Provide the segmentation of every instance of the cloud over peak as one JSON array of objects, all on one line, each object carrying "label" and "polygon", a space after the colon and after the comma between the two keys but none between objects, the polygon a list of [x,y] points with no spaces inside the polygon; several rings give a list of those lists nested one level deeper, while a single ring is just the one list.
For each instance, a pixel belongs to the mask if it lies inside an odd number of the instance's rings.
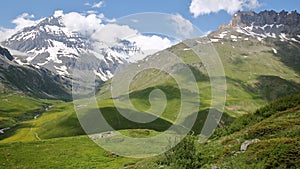
[{"label": "cloud over peak", "polygon": [[[105,17],[103,13],[97,14],[92,12],[90,13],[81,13],[75,12],[65,13],[61,10],[56,10],[52,16],[56,18],[60,18],[63,25],[68,31],[73,32],[77,32],[86,37],[90,39],[92,43],[102,42],[108,46],[112,46],[118,43],[118,39],[125,39],[135,43],[139,47],[143,50],[161,50],[165,48],[170,47],[173,43],[167,38],[154,35],[144,35],[137,30],[132,28],[127,25],[119,25],[116,23],[117,19],[109,19]],[[35,19],[33,14],[24,13],[15,19],[11,22],[17,25],[12,29],[0,28],[0,42],[6,40],[14,34],[20,31],[26,27],[37,25],[42,20],[46,18],[39,19]],[[180,27],[179,30],[184,29]],[[181,18],[177,15],[181,21]]]},{"label": "cloud over peak", "polygon": [[260,6],[260,4],[258,0],[192,0],[192,1],[189,8],[190,12],[192,13],[195,18],[201,15],[209,14],[212,13],[216,13],[222,10],[226,11],[227,13],[232,14],[238,11],[239,10],[248,9],[252,9],[256,8]]}]

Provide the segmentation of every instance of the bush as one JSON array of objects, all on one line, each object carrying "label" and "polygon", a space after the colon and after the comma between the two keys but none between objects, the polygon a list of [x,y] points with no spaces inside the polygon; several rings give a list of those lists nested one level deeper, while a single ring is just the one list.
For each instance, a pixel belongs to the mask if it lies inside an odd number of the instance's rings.
[{"label": "bush", "polygon": [[202,164],[201,159],[201,154],[197,152],[195,145],[193,136],[187,135],[180,143],[165,153],[163,158],[160,162],[159,160],[158,163],[165,165],[171,166],[172,168],[189,169],[193,169],[200,168]]},{"label": "bush", "polygon": [[292,95],[281,98],[278,99],[263,107],[257,110],[256,109],[255,115],[259,115],[265,118],[269,117],[275,113],[277,112],[284,111],[288,109],[293,108],[299,105],[300,103],[300,94],[295,94],[297,95]]},{"label": "bush", "polygon": [[280,168],[281,169],[295,168],[300,168],[300,144],[299,139],[295,139],[283,138],[281,139],[274,139],[257,143],[250,147],[248,152],[246,152],[248,156],[253,158],[253,156],[256,160],[252,159],[251,161],[249,158],[249,161],[254,162],[258,160],[259,161],[263,161],[263,168],[268,169]]}]

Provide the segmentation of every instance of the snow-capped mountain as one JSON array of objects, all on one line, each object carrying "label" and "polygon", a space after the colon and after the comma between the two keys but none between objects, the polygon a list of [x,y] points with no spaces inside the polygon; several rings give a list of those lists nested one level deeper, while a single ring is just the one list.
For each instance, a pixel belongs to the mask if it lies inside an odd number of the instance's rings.
[{"label": "snow-capped mountain", "polygon": [[0,47],[0,86],[4,87],[6,91],[11,91],[24,93],[28,95],[40,98],[54,99],[71,100],[71,81],[67,78],[62,77],[44,68],[36,68],[30,65],[26,65],[22,66],[14,62],[14,58],[7,49]]},{"label": "snow-capped mountain", "polygon": [[40,21],[39,23],[31,27],[27,27],[13,35],[1,44],[8,48],[25,53],[27,55],[14,59],[20,64],[30,64],[36,67],[44,67],[54,72],[64,76],[70,76],[76,61],[80,55],[88,53],[97,57],[100,65],[97,70],[94,71],[96,75],[104,81],[108,80],[113,75],[115,70],[119,64],[125,64],[134,59],[129,57],[138,53],[142,53],[140,49],[132,42],[125,40],[119,40],[115,46],[107,46],[103,45],[103,42],[91,42],[90,38],[87,37],[78,32],[70,31],[63,22],[63,17],[54,15]]},{"label": "snow-capped mountain", "polygon": [[225,37],[229,38],[233,41],[247,40],[248,38],[244,38],[235,34],[232,34],[232,30],[233,31],[246,36],[258,39],[260,41],[267,38],[271,38],[275,39],[279,38],[282,41],[288,41],[300,43],[300,15],[296,11],[290,12],[282,11],[278,13],[274,11],[263,11],[259,13],[256,13],[252,11],[240,11],[235,14],[228,25],[222,25],[219,30],[216,31],[211,34],[211,38],[212,42],[217,42]]}]

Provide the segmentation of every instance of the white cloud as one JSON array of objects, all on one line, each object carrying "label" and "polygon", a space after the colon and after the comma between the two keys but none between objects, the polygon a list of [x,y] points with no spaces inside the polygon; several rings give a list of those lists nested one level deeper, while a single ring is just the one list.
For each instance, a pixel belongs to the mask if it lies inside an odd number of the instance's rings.
[{"label": "white cloud", "polygon": [[142,49],[142,51],[152,51],[152,53],[169,47],[173,45],[172,41],[165,37],[163,38],[159,36],[156,35],[148,36],[140,34],[137,30],[133,29],[128,26],[124,25],[110,24],[108,24],[103,26],[100,30],[99,28],[92,36],[92,39],[96,41],[104,42],[106,47],[107,46],[113,46],[117,43],[119,39],[125,39],[131,41],[132,43],[135,42],[138,47]]},{"label": "white cloud", "polygon": [[3,41],[10,37],[14,34],[26,27],[32,26],[36,24],[42,20],[34,20],[34,15],[31,14],[31,15],[27,13],[24,13],[20,15],[12,21],[16,26],[15,28],[11,29],[4,28],[0,28],[0,41]]},{"label": "white cloud", "polygon": [[224,10],[228,13],[231,14],[232,14],[238,11],[238,10],[242,10],[246,8],[251,9],[252,9],[256,8],[260,6],[260,4],[258,0],[192,0],[192,1],[189,8],[191,13],[195,16],[193,17],[197,17],[201,15],[219,12],[219,11]]},{"label": "white cloud", "polygon": [[204,36],[206,36],[210,34],[211,33],[213,32],[211,30],[207,30],[209,31],[204,32]]},{"label": "white cloud", "polygon": [[1,27],[0,28],[0,42],[2,42],[6,40],[10,37],[17,32],[18,31],[16,31],[13,29],[9,29]]},{"label": "white cloud", "polygon": [[17,30],[21,30],[22,28],[32,26],[36,24],[38,22],[31,19],[34,19],[34,15],[31,15],[27,13],[23,13],[23,14],[19,16],[11,22],[15,24],[16,24],[16,28]]},{"label": "white cloud", "polygon": [[96,14],[100,12],[93,10],[89,10],[85,12],[88,14]]},{"label": "white cloud", "polygon": [[99,1],[98,3],[94,3],[92,6],[92,8],[100,8],[104,6],[104,1]]},{"label": "white cloud", "polygon": [[100,8],[104,6],[104,1],[100,1],[92,4],[90,3],[86,3],[83,5],[87,6],[91,6],[93,8]]},{"label": "white cloud", "polygon": [[[102,26],[101,23],[102,21],[100,17],[103,15],[90,14],[86,16],[80,14],[76,12],[72,12],[64,15],[63,16],[63,22],[67,28],[71,31],[75,31],[79,32],[84,35],[89,36],[91,35]],[[74,19],[75,18],[77,19]]]},{"label": "white cloud", "polygon": [[173,15],[172,14],[171,19],[173,23],[173,25],[176,29],[176,33],[186,36],[189,36],[194,30],[193,24],[188,20],[184,18],[179,14],[175,14],[177,15]]},{"label": "white cloud", "polygon": [[134,19],[130,20],[134,23],[138,23],[140,21],[136,19]]},{"label": "white cloud", "polygon": [[151,36],[138,35],[130,38],[127,39],[132,42],[136,42],[136,45],[142,49],[143,51],[148,50],[161,50],[169,47],[173,45],[173,44],[168,38],[164,38],[155,35]]},{"label": "white cloud", "polygon": [[88,3],[83,4],[86,6],[91,6],[91,4],[87,2]]},{"label": "white cloud", "polygon": [[105,22],[112,23],[116,22],[117,20],[114,18],[111,19],[105,18]]},{"label": "white cloud", "polygon": [[103,25],[102,28],[98,29],[92,36],[93,41],[94,40],[103,41],[109,44],[109,45],[114,43],[117,42],[118,39],[124,39],[127,37],[135,35],[139,32],[136,30],[131,29],[129,26],[124,26],[113,24],[106,24],[108,25]]},{"label": "white cloud", "polygon": [[54,12],[53,16],[55,17],[59,17],[64,15],[62,10],[58,10]]}]

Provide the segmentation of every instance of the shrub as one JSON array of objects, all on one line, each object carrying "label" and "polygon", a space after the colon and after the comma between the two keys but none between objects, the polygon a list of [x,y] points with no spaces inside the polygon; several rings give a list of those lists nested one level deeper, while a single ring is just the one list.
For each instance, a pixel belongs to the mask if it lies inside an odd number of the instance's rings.
[{"label": "shrub", "polygon": [[157,161],[161,164],[168,165],[172,167],[172,168],[189,169],[194,169],[199,168],[202,164],[201,159],[201,155],[196,149],[193,136],[187,135],[180,143],[165,153],[164,152],[164,157],[161,161]]}]

